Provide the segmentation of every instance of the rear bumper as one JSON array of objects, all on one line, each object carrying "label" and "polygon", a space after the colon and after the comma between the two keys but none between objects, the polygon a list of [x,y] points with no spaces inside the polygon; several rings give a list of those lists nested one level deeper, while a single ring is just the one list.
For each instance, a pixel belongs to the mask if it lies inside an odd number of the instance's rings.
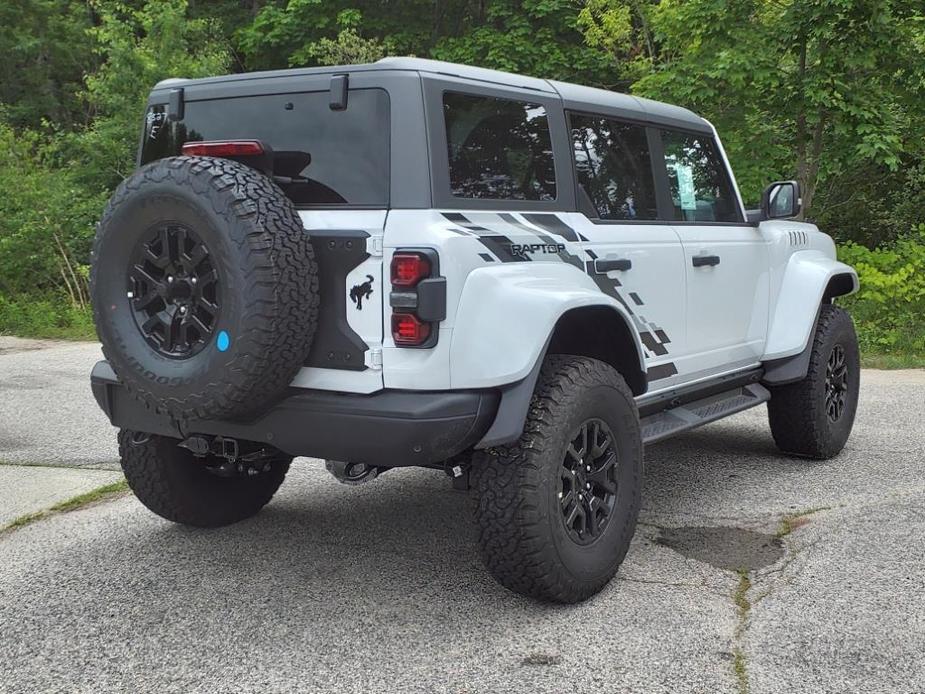
[{"label": "rear bumper", "polygon": [[184,439],[193,434],[219,435],[243,440],[268,443],[293,456],[307,456],[385,466],[410,466],[440,463],[477,443],[494,421],[500,397],[494,390],[446,391],[408,391],[388,390],[369,395],[353,394],[301,389],[292,389],[272,407],[257,417],[243,420],[210,420],[178,421],[143,404],[128,393],[105,360],[95,365],[91,374],[91,383],[95,399],[115,427]]}]

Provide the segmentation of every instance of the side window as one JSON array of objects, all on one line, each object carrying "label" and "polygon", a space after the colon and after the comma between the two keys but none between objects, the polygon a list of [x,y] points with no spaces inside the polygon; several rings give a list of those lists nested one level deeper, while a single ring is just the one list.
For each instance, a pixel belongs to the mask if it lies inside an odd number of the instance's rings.
[{"label": "side window", "polygon": [[542,201],[556,199],[556,185],[551,140],[545,107],[537,104],[498,98],[448,92],[442,97],[446,128],[451,193],[456,197],[467,198]]},{"label": "side window", "polygon": [[651,162],[645,128],[598,116],[570,114],[570,122],[576,171],[581,195],[587,195],[602,220],[656,220],[658,215]]},{"label": "side window", "polygon": [[728,172],[714,141],[707,137],[672,131],[661,131],[671,197],[674,208],[673,219],[678,221],[739,222],[743,220]]}]

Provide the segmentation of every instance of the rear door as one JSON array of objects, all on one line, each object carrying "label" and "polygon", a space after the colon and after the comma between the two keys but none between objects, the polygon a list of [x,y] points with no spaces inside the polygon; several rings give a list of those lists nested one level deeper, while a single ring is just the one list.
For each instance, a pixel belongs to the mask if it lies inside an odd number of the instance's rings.
[{"label": "rear door", "polygon": [[589,272],[602,291],[618,299],[631,315],[642,340],[651,391],[671,385],[683,376],[686,343],[684,255],[678,235],[670,224],[659,220],[649,133],[644,125],[596,113],[570,112],[568,116],[577,181],[578,206],[582,213],[568,216],[576,231],[585,241]]},{"label": "rear door", "polygon": [[167,118],[167,104],[150,104],[141,154],[142,162],[179,153],[184,142],[212,140],[259,140],[273,149],[273,179],[295,204],[307,232],[311,235],[318,260],[321,301],[318,326],[310,355],[292,385],[352,392],[371,392],[382,388],[381,355],[383,332],[382,238],[390,197],[390,97],[379,81],[364,72],[351,75],[346,100],[336,105],[338,93],[331,74],[193,84],[182,90],[183,108],[179,117]]},{"label": "rear door", "polygon": [[662,167],[656,174],[662,179],[663,204],[683,246],[687,293],[687,334],[690,353],[689,370],[696,377],[708,376],[756,364],[762,354],[767,331],[769,290],[769,248],[758,228],[748,224],[718,139],[709,134],[659,129]]}]

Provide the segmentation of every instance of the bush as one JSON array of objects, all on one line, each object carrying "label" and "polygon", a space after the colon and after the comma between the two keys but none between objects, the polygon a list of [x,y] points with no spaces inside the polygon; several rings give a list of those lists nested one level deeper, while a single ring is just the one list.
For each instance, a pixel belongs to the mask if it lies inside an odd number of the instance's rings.
[{"label": "bush", "polygon": [[902,354],[925,355],[925,224],[921,224],[911,235],[890,245],[871,250],[863,246],[849,242],[838,248],[839,259],[857,269],[860,281],[860,291],[842,302],[852,313],[857,326],[862,351],[877,354]]},{"label": "bush", "polygon": [[95,340],[96,335],[90,310],[73,304],[67,296],[55,297],[43,299],[28,298],[16,300],[5,298],[0,294],[0,335],[15,335],[20,337]]},{"label": "bush", "polygon": [[58,168],[50,161],[54,156],[54,145],[39,133],[27,130],[15,131],[0,120],[0,294],[10,298],[27,294],[40,297],[65,293],[74,304],[85,305],[87,298],[87,267],[95,223],[106,198],[104,192],[89,191],[75,182],[72,170]]}]

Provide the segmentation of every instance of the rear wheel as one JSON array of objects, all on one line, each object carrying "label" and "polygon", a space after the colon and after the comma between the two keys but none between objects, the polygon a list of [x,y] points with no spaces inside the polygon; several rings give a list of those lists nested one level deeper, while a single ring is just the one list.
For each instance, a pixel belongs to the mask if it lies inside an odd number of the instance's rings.
[{"label": "rear wheel", "polygon": [[640,507],[642,452],[638,415],[632,393],[618,373],[608,365],[590,358],[552,355],[543,366],[520,441],[513,444],[475,453],[472,474],[481,552],[488,569],[501,584],[515,592],[546,600],[570,603],[583,600],[600,591],[615,574],[629,547]]},{"label": "rear wheel", "polygon": [[857,339],[850,315],[842,308],[827,304],[822,307],[814,337],[808,372],[804,379],[795,383],[771,388],[771,398],[768,405],[770,427],[777,446],[786,453],[817,459],[831,458],[842,450],[851,432],[858,402],[860,367]]},{"label": "rear wheel", "polygon": [[118,438],[122,468],[128,483],[135,495],[149,510],[166,519],[181,524],[202,527],[220,527],[251,517],[270,501],[285,477],[293,458],[274,451],[252,465],[229,468],[225,459],[214,455],[199,457],[179,446],[180,440],[125,430],[120,430]]}]

